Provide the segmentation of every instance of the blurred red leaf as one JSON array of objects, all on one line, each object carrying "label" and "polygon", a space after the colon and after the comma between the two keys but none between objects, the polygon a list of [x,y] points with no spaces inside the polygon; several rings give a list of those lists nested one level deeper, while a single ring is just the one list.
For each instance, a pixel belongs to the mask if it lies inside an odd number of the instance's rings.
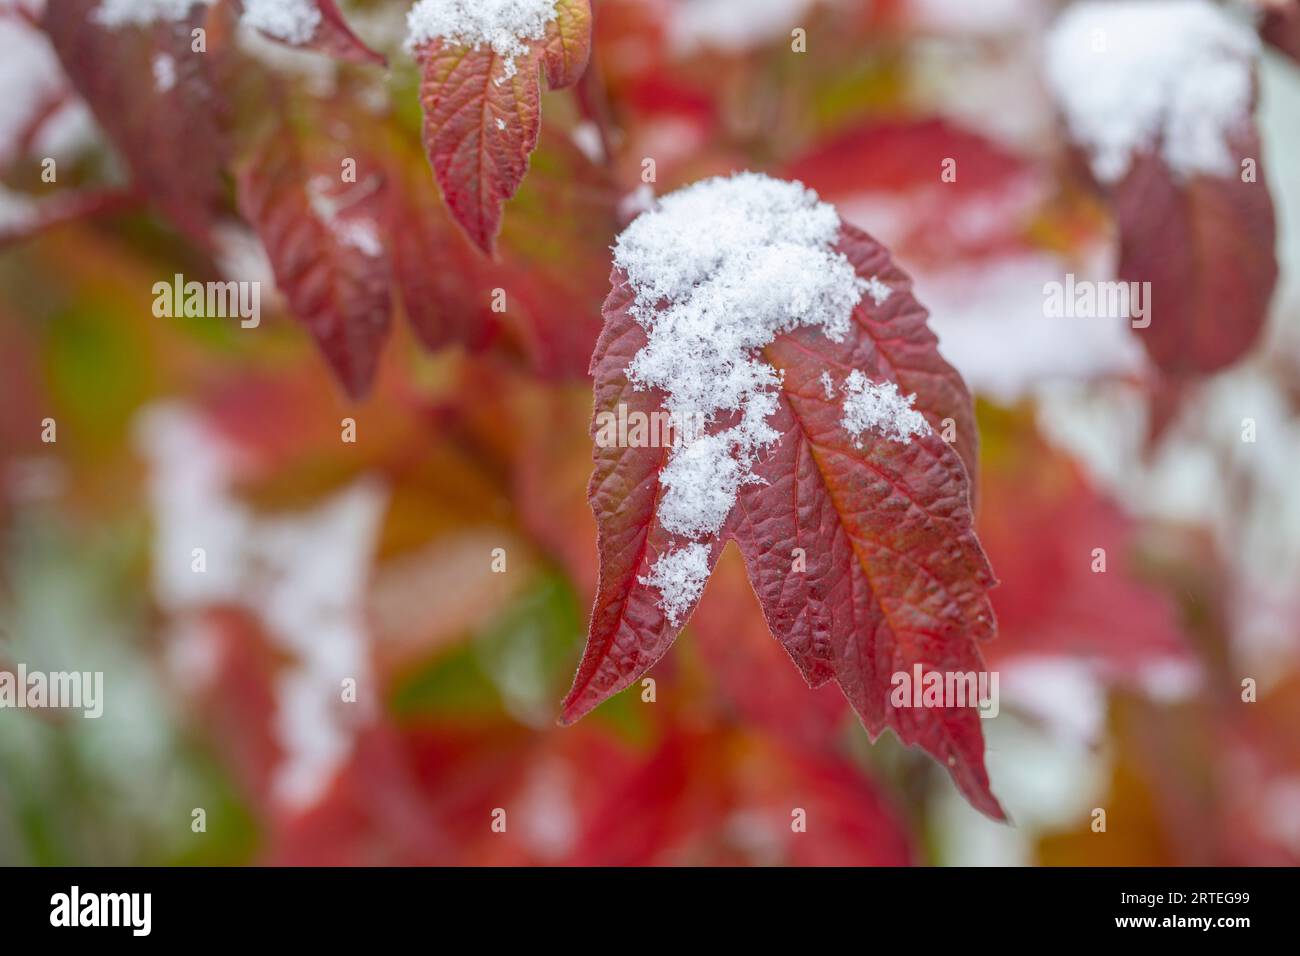
[{"label": "blurred red leaf", "polygon": [[[1256,178],[1248,183],[1240,176],[1195,176],[1185,179],[1175,175],[1158,155],[1149,153],[1134,157],[1132,168],[1115,190],[1112,203],[1120,235],[1119,280],[1130,282],[1150,282],[1149,327],[1134,330],[1158,368],[1173,376],[1204,375],[1232,364],[1249,350],[1261,332],[1277,276],[1274,207],[1262,169],[1256,169]],[[1261,149],[1254,123],[1233,142],[1235,158],[1259,161]]]},{"label": "blurred red leaf", "polygon": [[347,393],[355,399],[364,396],[372,386],[382,346],[390,328],[389,260],[381,234],[386,181],[380,167],[358,160],[356,182],[345,182],[340,175],[341,164],[323,144],[306,144],[282,133],[267,138],[241,166],[237,174],[241,212],[257,231],[268,253],[279,288],[284,292],[294,316],[308,328]]},{"label": "blurred red leaf", "polygon": [[827,201],[833,202],[847,220],[881,235],[898,256],[950,266],[954,258],[995,258],[1024,248],[1026,226],[1046,188],[1044,177],[1032,164],[982,136],[938,119],[917,121],[887,121],[856,127],[785,166],[782,174],[805,183]]},{"label": "blurred red leaf", "polygon": [[582,840],[571,862],[580,865],[699,865],[894,866],[910,864],[913,851],[896,815],[866,778],[838,758],[805,756],[763,740],[726,732],[700,733],[671,728],[657,749],[632,772],[605,787],[605,800],[586,816]]},{"label": "blurred red leaf", "polygon": [[1300,0],[1281,0],[1281,2],[1269,2],[1260,26],[1260,33],[1264,40],[1294,60],[1300,63]]},{"label": "blurred red leaf", "polygon": [[473,241],[486,253],[494,252],[504,202],[515,194],[527,171],[529,155],[536,146],[540,128],[540,72],[544,72],[551,89],[575,84],[585,68],[590,49],[591,13],[588,0],[557,0],[557,19],[547,25],[545,38],[511,62],[488,47],[469,49],[436,38],[421,45],[416,52],[422,73],[421,98],[425,116],[424,134],[426,150],[448,207]]},{"label": "blurred red leaf", "polygon": [[222,171],[227,154],[226,139],[221,125],[222,101],[213,77],[216,56],[191,50],[191,29],[200,24],[202,7],[192,11],[188,19],[141,27],[105,28],[92,18],[98,0],[49,0],[42,23],[66,73],[116,147],[125,155],[137,185],[181,231],[201,243],[207,240],[214,213],[224,193]]},{"label": "blurred red leaf", "polygon": [[721,691],[747,725],[762,728],[766,734],[795,748],[813,752],[829,749],[835,741],[848,709],[843,696],[828,684],[811,690],[790,665],[790,657],[771,636],[762,608],[749,582],[739,553],[728,547],[721,555],[708,584],[706,594],[692,618],[690,629]]},{"label": "blurred red leaf", "polygon": [[584,379],[602,325],[598,305],[607,293],[611,250],[618,228],[618,191],[606,168],[592,163],[562,132],[543,132],[527,179],[512,204],[511,216],[501,235],[501,285],[507,290],[509,307],[506,317],[535,371],[549,378]]},{"label": "blurred red leaf", "polygon": [[[1017,657],[1052,656],[1072,658],[1093,664],[1102,679],[1128,685],[1142,678],[1144,668],[1172,662],[1191,663],[1192,655],[1179,631],[1171,602],[1160,592],[1136,579],[1133,552],[1138,542],[1134,523],[1117,504],[1093,489],[1075,462],[1043,441],[1028,417],[992,412],[984,418],[986,452],[978,529],[981,541],[1003,581],[992,597],[999,624],[999,640],[990,647],[991,664],[1003,664]],[[1105,571],[1094,570],[1097,548],[1104,550]]]},{"label": "blurred red leaf", "polygon": [[[784,438],[753,471],[764,483],[744,486],[724,528],[709,545],[710,571],[728,537],[738,542],[770,626],[813,688],[835,678],[874,738],[888,725],[908,744],[919,744],[942,762],[974,805],[997,819],[1003,814],[988,788],[978,713],[972,708],[895,709],[888,703],[892,674],[916,664],[947,671],[981,671],[978,641],[992,637],[996,628],[987,592],[996,582],[973,532],[967,466],[973,470],[975,435],[970,397],[956,372],[943,361],[906,275],[893,264],[887,251],[864,233],[845,225],[839,247],[862,277],[878,276],[893,292],[881,306],[866,296],[853,312],[854,329],[844,342],[835,344],[816,330],[801,329],[778,336],[763,357],[784,376],[778,409],[769,422]],[[665,616],[655,589],[643,581],[657,555],[672,549],[672,537],[655,515],[667,449],[598,447],[589,493],[599,528],[600,586],[584,655],[561,718],[570,724],[634,681],[665,654],[681,627]],[[958,455],[934,430],[905,444],[880,439],[859,449],[840,424],[839,404],[826,399],[819,376],[831,369],[839,379],[851,368],[917,394],[916,407],[938,431],[947,417],[957,422]],[[606,325],[593,359],[597,415],[624,407],[651,417],[661,409],[658,394],[633,388],[624,371],[647,337],[629,311],[634,295],[625,275],[616,269],[605,305]],[[806,572],[790,574],[795,547],[806,552]]]},{"label": "blurred red leaf", "polygon": [[417,171],[393,161],[385,220],[395,276],[405,312],[417,337],[426,348],[435,351],[457,343],[474,351],[486,345],[499,331],[498,319],[491,309],[492,291],[500,282],[459,231],[453,228],[441,203],[434,194],[425,169]]}]

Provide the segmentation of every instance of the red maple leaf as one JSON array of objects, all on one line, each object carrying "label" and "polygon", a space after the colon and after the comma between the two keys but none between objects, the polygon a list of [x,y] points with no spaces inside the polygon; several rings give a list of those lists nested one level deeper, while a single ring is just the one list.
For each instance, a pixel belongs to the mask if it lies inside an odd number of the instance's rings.
[{"label": "red maple leaf", "polygon": [[544,38],[513,58],[500,55],[487,45],[474,50],[439,38],[422,43],[416,51],[422,72],[421,99],[425,115],[424,136],[426,150],[449,210],[473,241],[487,254],[493,253],[504,202],[515,194],[527,171],[530,154],[537,144],[540,127],[540,73],[544,73],[551,89],[574,85],[585,70],[590,50],[591,14],[588,0],[556,0],[556,19],[548,23]]},{"label": "red maple leaf", "polygon": [[[929,670],[972,673],[984,669],[977,643],[994,635],[994,615],[987,593],[996,581],[973,531],[968,473],[974,467],[975,437],[971,400],[957,372],[940,357],[923,309],[911,295],[911,282],[877,241],[842,223],[837,247],[861,277],[881,280],[891,291],[881,304],[866,295],[853,311],[851,332],[839,343],[808,327],[780,334],[761,354],[782,376],[778,408],[768,421],[782,438],[753,469],[762,483],[744,485],[721,531],[707,539],[710,572],[727,540],[737,541],[768,624],[813,688],[835,679],[874,738],[888,726],[906,743],[920,745],[944,764],[971,803],[995,819],[1004,815],[988,786],[978,712],[970,707],[899,709],[890,704],[891,677],[918,664]],[[672,550],[674,539],[657,515],[668,448],[599,446],[589,494],[599,529],[600,582],[584,655],[560,720],[570,724],[637,679],[667,652],[695,603],[673,622],[660,605],[660,592],[647,579],[657,556]],[[635,295],[627,275],[616,266],[604,312],[606,323],[591,364],[596,386],[593,438],[602,412],[661,413],[663,392],[634,388],[625,371],[648,337],[630,311]],[[842,381],[852,369],[916,395],[916,407],[933,429],[903,444],[882,438],[859,445],[840,423],[840,402],[828,399],[822,373]],[[806,564],[796,571],[791,557],[801,552]],[[958,442],[956,450],[939,435],[945,431]]]}]

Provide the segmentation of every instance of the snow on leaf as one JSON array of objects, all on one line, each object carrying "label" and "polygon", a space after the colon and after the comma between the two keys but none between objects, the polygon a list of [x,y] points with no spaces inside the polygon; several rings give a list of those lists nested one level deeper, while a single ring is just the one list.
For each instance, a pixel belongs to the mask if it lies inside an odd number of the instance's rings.
[{"label": "snow on leaf", "polygon": [[1124,177],[1136,153],[1158,150],[1172,171],[1182,176],[1235,174],[1237,168],[1227,142],[1230,134],[1246,122],[1253,100],[1253,65],[1260,43],[1249,27],[1206,0],[1128,0],[1116,4],[1092,1],[1071,6],[1053,25],[1045,53],[1048,84],[1061,107],[1073,139],[1088,151],[1096,178],[1110,184]]},{"label": "snow on leaf", "polygon": [[1253,115],[1259,40],[1245,24],[1205,0],[1088,3],[1072,6],[1054,25],[1048,44],[1048,76],[1074,142],[1088,153],[1094,177],[1106,192],[1119,229],[1119,280],[1148,284],[1146,324],[1135,325],[1136,334],[1159,369],[1172,376],[1204,374],[1231,364],[1248,350],[1261,331],[1277,276],[1273,203],[1259,161],[1261,150]]},{"label": "snow on leaf", "polygon": [[855,368],[850,373],[844,384],[846,395],[843,404],[843,417],[840,424],[854,439],[855,445],[862,447],[864,433],[873,433],[895,441],[906,442],[913,436],[925,434],[930,430],[923,416],[912,407],[916,398],[915,394],[904,396],[899,394],[897,384],[893,382],[876,383],[869,380]]},{"label": "snow on leaf", "polygon": [[[369,48],[352,32],[334,0],[232,0],[230,5],[244,25],[286,45],[316,50],[346,61],[384,65],[386,58]],[[187,20],[194,7],[211,7],[216,0],[101,0],[91,15],[94,22],[111,29]]]},{"label": "snow on leaf", "polygon": [[409,13],[410,43],[422,70],[421,99],[425,115],[424,134],[426,150],[449,209],[473,241],[490,255],[494,250],[504,202],[515,194],[527,171],[529,156],[537,143],[540,126],[540,73],[544,73],[551,89],[572,85],[582,74],[589,56],[591,15],[587,0],[423,0]]},{"label": "snow on leaf", "polygon": [[[49,0],[42,23],[69,78],[131,168],[135,184],[182,232],[203,243],[208,239],[214,211],[224,194],[221,172],[227,150],[219,119],[222,101],[214,80],[215,58],[191,52],[190,32],[204,6],[154,3],[135,7],[136,19],[129,18],[126,5],[95,6],[97,0]],[[111,13],[123,27],[110,30],[101,20]],[[140,14],[165,11],[167,16],[147,18],[140,27]]]},{"label": "snow on leaf", "polygon": [[209,5],[213,0],[101,0],[92,14],[93,21],[108,27],[139,26],[162,21],[181,21],[187,19],[192,8],[199,5]]},{"label": "snow on leaf", "polygon": [[385,179],[380,173],[360,162],[356,183],[339,182],[338,161],[321,145],[301,144],[289,136],[269,136],[237,172],[240,210],[259,235],[267,251],[279,286],[295,316],[308,328],[345,390],[355,399],[367,394],[376,373],[380,350],[390,327],[389,262],[380,231],[384,208]]},{"label": "snow on leaf", "polygon": [[[668,197],[619,237],[604,330],[592,361],[595,386],[594,438],[603,414],[703,414],[705,433],[672,447],[597,447],[589,495],[598,524],[600,580],[585,653],[561,716],[568,724],[630,684],[664,655],[697,602],[699,577],[711,570],[726,540],[737,541],[770,629],[814,688],[835,679],[873,736],[890,726],[906,743],[919,744],[943,763],[972,804],[993,817],[1003,816],[985,774],[979,717],[973,708],[900,709],[890,705],[891,676],[916,664],[940,671],[982,671],[978,643],[996,630],[987,592],[996,582],[971,527],[970,484],[962,458],[938,436],[943,419],[970,420],[970,399],[955,372],[941,359],[907,279],[880,244],[849,226],[801,185],[744,174],[728,179],[710,180]],[[863,431],[860,446],[843,425],[843,401],[825,396],[827,370],[844,380],[856,373],[914,395],[923,427],[909,421],[903,440]],[[863,292],[872,275],[893,291],[880,305]]]},{"label": "snow on leaf", "polygon": [[334,0],[243,0],[243,24],[257,29],[270,38],[291,46],[316,50],[344,61],[385,65],[386,58],[366,46],[351,30]]}]

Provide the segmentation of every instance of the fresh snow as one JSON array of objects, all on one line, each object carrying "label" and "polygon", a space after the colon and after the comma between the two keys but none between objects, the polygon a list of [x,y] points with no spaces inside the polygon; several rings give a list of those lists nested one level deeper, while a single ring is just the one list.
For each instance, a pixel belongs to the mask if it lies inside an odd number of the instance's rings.
[{"label": "fresh snow", "polygon": [[527,54],[529,50],[528,42],[542,40],[549,23],[557,18],[556,0],[419,0],[408,13],[408,46],[413,49],[431,40],[443,39],[460,46],[478,49],[487,46],[504,59],[505,77],[516,74],[515,58]]},{"label": "fresh snow", "polygon": [[[154,593],[162,610],[179,630],[204,620],[212,607],[242,607],[255,614],[268,639],[285,659],[275,678],[272,729],[280,754],[271,780],[277,802],[298,811],[317,803],[348,758],[357,735],[373,713],[372,639],[367,612],[368,583],[389,494],[374,477],[363,477],[308,508],[281,514],[252,508],[235,493],[250,464],[241,448],[228,442],[199,411],[185,405],[168,403],[146,406],[136,424],[137,445],[149,465],[147,488],[152,516]],[[340,706],[341,680],[355,679],[359,702]],[[206,573],[192,571],[193,548],[205,549]]]},{"label": "fresh snow", "polygon": [[[312,0],[245,0],[241,23],[287,43],[301,45],[310,41],[321,21],[321,14]],[[95,21],[109,27],[118,27],[144,25],[161,21],[179,21],[185,19],[193,7],[211,5],[214,0],[102,0],[94,14]]]},{"label": "fresh snow", "polygon": [[[350,200],[348,196],[336,196],[332,194],[333,182],[327,177],[313,177],[307,183],[307,193],[311,210],[318,220],[329,229],[340,243],[358,250],[364,255],[374,259],[382,254],[383,248],[377,224],[372,217],[347,217],[342,214],[345,207],[355,200]],[[356,189],[365,189],[365,185],[358,185]]]},{"label": "fresh snow", "polygon": [[242,22],[248,26],[262,31],[268,35],[291,44],[301,45],[311,41],[321,21],[321,14],[313,0],[244,0],[244,11]]},{"label": "fresh snow", "polygon": [[0,237],[10,234],[16,234],[27,228],[39,218],[38,202],[23,194],[13,191],[0,184]]},{"label": "fresh snow", "polygon": [[668,16],[668,34],[672,45],[678,53],[688,54],[701,48],[734,53],[746,51],[783,38],[789,39],[791,28],[797,26],[813,4],[813,0],[691,0],[687,2],[674,4]]},{"label": "fresh snow", "polygon": [[158,21],[177,21],[185,19],[191,8],[199,4],[210,5],[213,0],[102,0],[93,17],[96,21],[108,27],[116,27],[148,24]]},{"label": "fresh snow", "polygon": [[1102,182],[1117,182],[1128,170],[1135,152],[1159,147],[1168,166],[1179,175],[1232,175],[1236,165],[1226,139],[1247,117],[1251,106],[1253,65],[1260,43],[1250,27],[1206,0],[1139,0],[1113,3],[1092,1],[1073,5],[1054,23],[1046,43],[1046,78],[1075,140],[1088,151],[1095,176]]},{"label": "fresh snow", "polygon": [[[617,239],[613,258],[636,294],[629,311],[647,333],[647,343],[632,359],[625,373],[636,388],[662,389],[665,409],[676,422],[713,422],[736,413],[737,423],[711,434],[692,429],[690,438],[675,447],[660,477],[664,490],[656,517],[668,532],[693,539],[719,532],[743,485],[759,482],[752,469],[759,455],[781,437],[767,421],[776,410],[781,376],[757,354],[780,334],[800,327],[818,327],[832,341],[842,341],[849,332],[851,314],[867,287],[843,254],[832,250],[840,231],[839,213],[802,185],[747,172],[703,181],[661,198],[652,210],[638,217]],[[665,612],[690,607],[702,586],[690,572],[700,569],[700,553],[683,549],[664,554],[649,582],[659,587]]]},{"label": "fresh snow", "polygon": [[879,306],[889,299],[893,290],[885,283],[877,277],[873,276],[866,280],[865,289],[866,293],[870,296],[875,304]]},{"label": "fresh snow", "polygon": [[914,436],[929,434],[930,427],[922,415],[912,407],[917,395],[901,396],[895,382],[874,383],[860,371],[854,369],[844,383],[845,398],[843,405],[844,415],[840,425],[852,436],[859,447],[863,444],[861,437],[864,432],[872,431],[893,440],[906,443]]},{"label": "fresh snow", "polygon": [[690,542],[684,546],[662,554],[651,569],[651,576],[639,578],[640,582],[656,588],[661,592],[661,606],[670,623],[676,626],[699,598],[709,575],[708,559],[709,547],[697,542]]}]

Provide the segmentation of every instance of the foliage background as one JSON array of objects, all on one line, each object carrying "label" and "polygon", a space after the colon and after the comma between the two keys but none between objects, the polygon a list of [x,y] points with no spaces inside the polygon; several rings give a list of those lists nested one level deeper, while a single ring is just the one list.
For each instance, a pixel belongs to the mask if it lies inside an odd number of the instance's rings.
[{"label": "foliage background", "polygon": [[[401,321],[383,349],[375,391],[362,403],[346,399],[305,332],[276,306],[255,331],[225,319],[155,319],[151,286],[174,275],[270,280],[256,239],[231,216],[215,255],[197,247],[144,207],[62,225],[0,251],[0,658],[36,669],[104,670],[108,705],[102,720],[0,710],[0,861],[10,864],[205,863],[1295,864],[1300,858],[1300,495],[1300,123],[1300,71],[1276,52],[1263,57],[1259,122],[1278,220],[1281,278],[1259,346],[1233,368],[1173,387],[1154,373],[1125,323],[1042,317],[1042,284],[1068,271],[1107,278],[1115,239],[1104,209],[1077,187],[1039,70],[1043,31],[1059,5],[1044,0],[742,3],[726,0],[600,0],[595,45],[616,138],[610,163],[590,159],[592,133],[571,90],[545,94],[543,139],[520,195],[507,205],[498,281],[512,296],[504,318],[477,305],[448,318],[466,343],[428,352]],[[738,167],[799,176],[892,248],[929,310],[943,350],[978,394],[982,468],[979,531],[1002,583],[994,593],[1002,634],[988,654],[1002,681],[1002,714],[985,723],[992,782],[1016,826],[994,825],[968,808],[929,759],[884,739],[871,746],[833,687],[809,692],[767,631],[734,552],[727,555],[674,653],[655,669],[656,702],[629,690],[571,729],[553,723],[580,652],[594,585],[595,533],[584,495],[590,468],[590,383],[582,376],[598,327],[612,237],[635,208],[644,156],[657,158],[656,193]],[[391,58],[389,71],[247,41],[260,67],[286,82],[290,121],[326,130],[342,111],[361,109],[382,143],[420,170],[416,67],[401,50],[402,1],[341,4],[359,36]],[[34,157],[55,155],[78,183],[122,182],[127,173],[74,97],[31,144],[15,133],[61,77],[45,42],[20,22],[1,18],[5,193],[34,191]],[[429,269],[453,273],[467,250],[449,245]],[[340,676],[358,679],[359,703],[335,703]],[[208,548],[208,574],[188,572],[195,541]],[[808,29],[808,54],[790,53],[791,26]],[[938,183],[939,161],[957,158],[958,183]],[[39,441],[44,417],[58,421],[58,444]],[[342,418],[356,418],[358,442],[340,442]],[[1259,682],[1258,703],[1240,701],[1244,677]],[[490,832],[492,809],[507,809],[507,833]],[[808,811],[807,833],[790,832],[794,807]],[[1241,442],[1242,418],[1257,420],[1258,441]],[[507,573],[491,572],[492,549],[506,549]],[[1107,549],[1107,573],[1089,570],[1096,547]],[[207,832],[191,831],[194,807],[207,810]],[[1089,829],[1097,807],[1107,810],[1106,833]],[[178,162],[206,148],[181,138]]]}]

